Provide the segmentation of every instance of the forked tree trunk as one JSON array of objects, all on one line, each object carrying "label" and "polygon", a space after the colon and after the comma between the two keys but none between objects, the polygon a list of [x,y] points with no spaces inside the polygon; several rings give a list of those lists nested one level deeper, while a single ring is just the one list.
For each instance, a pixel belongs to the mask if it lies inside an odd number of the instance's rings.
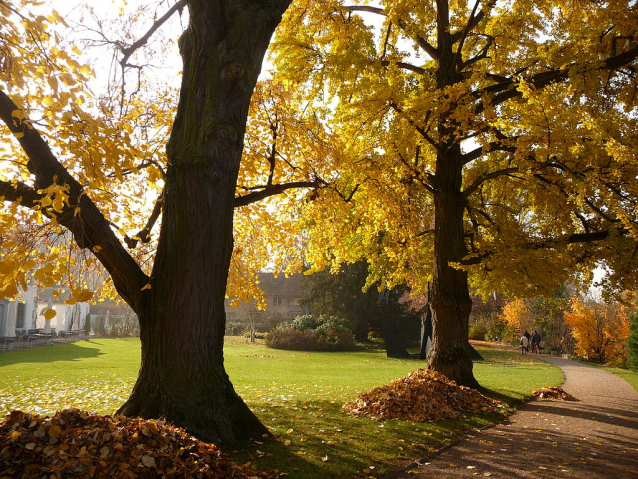
[{"label": "forked tree trunk", "polygon": [[223,339],[225,327],[224,299],[232,249],[233,203],[249,103],[270,38],[290,0],[190,0],[190,24],[180,41],[180,49],[184,62],[184,73],[177,115],[168,147],[168,166],[160,237],[149,289],[144,291],[138,304],[132,306],[139,315],[142,347],[142,363],[132,395],[120,409],[120,413],[150,418],[164,417],[203,440],[219,443],[258,437],[268,432],[235,392],[225,370],[223,360]]}]

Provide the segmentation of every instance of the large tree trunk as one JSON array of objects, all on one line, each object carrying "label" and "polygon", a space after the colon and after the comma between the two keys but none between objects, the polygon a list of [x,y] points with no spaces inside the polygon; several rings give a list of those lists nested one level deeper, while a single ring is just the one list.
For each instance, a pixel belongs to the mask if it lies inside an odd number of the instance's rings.
[{"label": "large tree trunk", "polygon": [[190,0],[190,24],[180,41],[180,49],[184,62],[184,74],[178,111],[168,148],[168,164],[162,224],[155,263],[150,282],[151,288],[144,291],[138,304],[134,306],[140,321],[142,349],[142,364],[132,395],[119,411],[124,414],[153,418],[163,417],[202,439],[211,442],[231,442],[265,434],[267,430],[234,391],[223,365],[223,339],[225,327],[224,299],[232,249],[233,203],[249,103],[270,38],[290,0]]},{"label": "large tree trunk", "polygon": [[[470,355],[468,339],[469,317],[472,308],[467,273],[453,267],[453,263],[460,263],[467,253],[464,237],[464,199],[462,195],[463,165],[458,137],[459,127],[452,118],[441,118],[437,128],[440,141],[434,178],[435,229],[434,234],[434,266],[431,304],[433,316],[433,343],[427,359],[430,368],[441,373],[460,384],[476,388],[478,384],[473,375],[473,365]],[[449,26],[449,13],[447,0],[437,1],[438,18],[437,25],[437,38],[439,57],[437,67],[437,87],[442,90],[457,83],[460,78],[456,70],[457,56],[453,50]]]},{"label": "large tree trunk", "polygon": [[427,358],[430,368],[465,386],[477,387],[478,383],[473,375],[473,365],[470,355],[468,337],[469,317],[472,306],[466,271],[456,269],[450,264],[459,262],[467,253],[464,241],[463,215],[464,209],[461,188],[462,169],[460,163],[460,148],[452,147],[449,155],[438,158],[436,175],[437,187],[435,195],[435,223],[434,268],[431,304],[433,315],[433,342]]}]

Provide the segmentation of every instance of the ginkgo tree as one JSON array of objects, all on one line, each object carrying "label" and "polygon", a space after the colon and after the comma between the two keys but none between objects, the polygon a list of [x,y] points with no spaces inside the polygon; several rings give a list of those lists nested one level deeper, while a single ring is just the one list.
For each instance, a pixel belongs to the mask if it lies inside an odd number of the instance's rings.
[{"label": "ginkgo tree", "polygon": [[307,203],[299,217],[309,236],[313,269],[366,258],[372,274],[369,284],[381,278],[389,285],[406,282],[423,291],[431,280],[434,339],[428,358],[430,367],[463,384],[477,386],[468,349],[468,319],[472,305],[469,288],[527,296],[557,289],[566,279],[586,281],[597,264],[607,269],[607,290],[635,287],[637,216],[637,89],[638,27],[635,1],[547,0],[385,0],[377,2],[298,0],[289,8],[275,41],[276,77],[297,85],[316,106],[332,108],[325,122],[342,143],[340,173],[333,189],[326,189]]},{"label": "ginkgo tree", "polygon": [[[233,389],[223,365],[224,307],[229,269],[238,292],[252,276],[240,267],[230,268],[233,249],[233,220],[235,207],[246,210],[238,216],[238,250],[245,248],[247,256],[267,261],[268,250],[255,245],[255,235],[247,232],[260,215],[251,209],[257,201],[293,188],[318,186],[320,181],[307,166],[308,148],[300,139],[298,151],[279,147],[278,138],[299,136],[300,131],[320,130],[319,123],[311,119],[285,131],[276,118],[295,115],[297,98],[264,85],[260,99],[265,108],[252,114],[251,127],[254,138],[265,132],[263,141],[253,141],[240,170],[249,106],[269,41],[291,0],[182,0],[175,2],[150,2],[150,24],[139,23],[147,10],[133,13],[121,39],[111,40],[98,24],[102,47],[116,47],[123,80],[104,94],[92,94],[88,85],[93,69],[82,61],[80,48],[67,42],[71,28],[61,15],[29,0],[0,0],[0,103],[2,164],[0,181],[2,244],[0,263],[3,297],[17,295],[31,277],[47,287],[60,283],[74,254],[72,248],[90,252],[108,273],[114,289],[138,315],[141,333],[142,361],[137,382],[121,413],[149,418],[163,417],[206,441],[229,442],[269,433]],[[135,57],[172,13],[188,11],[188,24],[178,42],[183,65],[179,98],[171,87],[147,76]],[[72,247],[35,247],[29,239],[29,225],[41,225],[50,232],[65,235]],[[74,300],[87,300],[91,293],[88,285],[70,285]],[[290,108],[274,108],[269,99],[275,96],[289,99]],[[140,74],[134,82],[126,75],[132,71]],[[163,50],[150,49],[151,54],[164,55]]]}]

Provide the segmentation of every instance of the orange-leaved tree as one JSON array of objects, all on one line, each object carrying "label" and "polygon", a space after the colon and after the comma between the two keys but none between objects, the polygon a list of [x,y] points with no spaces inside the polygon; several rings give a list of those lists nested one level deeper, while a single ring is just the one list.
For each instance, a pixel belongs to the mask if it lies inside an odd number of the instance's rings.
[{"label": "orange-leaved tree", "polygon": [[463,384],[476,386],[468,345],[468,320],[472,306],[470,285],[483,291],[530,296],[558,289],[567,279],[585,281],[599,260],[608,270],[607,283],[610,288],[635,283],[638,192],[636,188],[638,140],[636,106],[638,45],[635,1],[606,2],[549,0],[381,0],[375,3],[338,0],[298,0],[290,6],[275,42],[276,75],[306,92],[310,108],[324,108],[325,122],[341,143],[337,176],[332,185],[306,203],[298,218],[306,228],[313,270],[366,258],[370,266],[370,285],[381,279],[389,286],[405,282],[423,291],[432,280],[433,346],[427,359],[430,367]]},{"label": "orange-leaved tree", "polygon": [[601,362],[617,362],[622,364],[627,358],[627,350],[626,345],[629,334],[629,318],[625,306],[618,303],[604,303],[593,300],[584,300],[576,297],[571,304],[571,311],[565,312],[565,321],[572,329],[572,333],[576,341],[576,351],[586,358]]}]

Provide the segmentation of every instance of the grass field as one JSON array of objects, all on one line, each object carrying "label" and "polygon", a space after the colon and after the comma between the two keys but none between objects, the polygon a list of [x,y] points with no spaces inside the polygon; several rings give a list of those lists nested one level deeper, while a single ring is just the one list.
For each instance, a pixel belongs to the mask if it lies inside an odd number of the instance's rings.
[{"label": "grass field", "polygon": [[[274,435],[276,439],[241,444],[227,451],[241,462],[251,461],[261,468],[283,470],[292,478],[382,477],[467,432],[500,419],[496,417],[468,415],[459,420],[448,420],[435,423],[379,422],[349,416],[341,412],[342,404],[359,393],[406,375],[425,364],[419,361],[387,359],[383,350],[340,353],[309,353],[272,350],[260,344],[249,344],[238,338],[229,338],[226,345],[226,368],[237,391]],[[0,354],[0,408],[5,411],[16,409],[43,414],[70,407],[111,414],[126,398],[134,382],[139,364],[139,341],[135,339],[97,339]],[[529,397],[532,390],[539,387],[560,385],[563,376],[559,369],[531,357],[495,349],[478,349],[486,360],[475,363],[475,375],[488,394],[513,405]]]}]

